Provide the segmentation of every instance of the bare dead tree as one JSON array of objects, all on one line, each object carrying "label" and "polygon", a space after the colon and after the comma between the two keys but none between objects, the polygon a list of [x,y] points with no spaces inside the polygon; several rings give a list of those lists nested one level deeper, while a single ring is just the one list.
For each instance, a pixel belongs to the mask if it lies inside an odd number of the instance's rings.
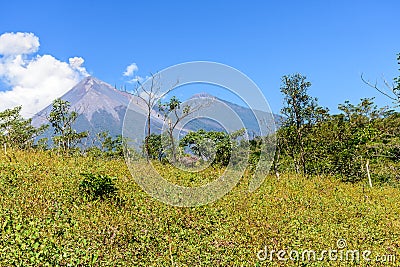
[{"label": "bare dead tree", "polygon": [[134,92],[135,96],[142,100],[146,107],[147,124],[147,128],[145,140],[146,158],[148,162],[149,158],[149,147],[148,140],[151,134],[151,114],[156,103],[159,99],[161,94],[168,94],[179,83],[178,79],[175,84],[164,90],[162,90],[162,85],[160,79],[160,74],[151,74],[150,81],[143,84],[139,81],[137,81],[137,85]]}]

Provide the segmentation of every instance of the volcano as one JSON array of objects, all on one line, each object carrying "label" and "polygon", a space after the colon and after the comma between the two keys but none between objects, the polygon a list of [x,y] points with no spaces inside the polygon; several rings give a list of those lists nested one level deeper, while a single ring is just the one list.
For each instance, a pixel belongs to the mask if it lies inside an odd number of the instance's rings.
[{"label": "volcano", "polygon": [[[127,92],[121,91],[98,79],[93,77],[86,77],[80,82],[60,98],[69,102],[71,106],[71,110],[76,111],[79,115],[73,127],[78,131],[89,131],[89,139],[95,137],[98,132],[108,131],[111,136],[116,136],[121,134],[125,114],[129,103],[132,101],[131,107],[138,112],[138,116],[144,116],[146,107],[141,99]],[[32,124],[37,127],[43,124],[48,124],[49,122],[47,118],[51,111],[53,105],[50,105],[35,115],[32,119]],[[154,114],[153,123],[152,127],[160,128],[163,122],[158,114]]]},{"label": "volcano", "polygon": [[[73,127],[77,132],[86,131],[90,132],[88,140],[93,143],[98,133],[106,131],[112,136],[121,135],[126,112],[129,104],[130,123],[135,124],[135,122],[142,123],[145,119],[147,112],[145,103],[140,98],[125,91],[121,91],[98,79],[90,76],[85,78],[60,98],[69,102],[71,106],[71,110],[76,111],[79,115]],[[198,98],[205,97],[215,99],[227,106],[239,116],[248,132],[256,136],[259,132],[257,121],[251,109],[226,101],[204,93],[193,95],[191,100]],[[200,129],[220,131],[224,130],[219,124],[214,121],[200,118],[192,121],[188,124],[184,126],[184,132],[193,131]],[[37,127],[43,124],[49,124],[48,118],[53,105],[49,105],[32,118],[32,124]],[[152,111],[151,126],[152,132],[156,133],[160,133],[163,123],[162,116],[156,108]],[[210,113],[216,114],[220,113],[216,105],[212,105],[208,107]],[[262,113],[267,114],[269,118],[275,118],[275,122],[279,117],[275,115],[271,115],[260,111],[253,111],[256,113]],[[45,133],[46,137],[50,137],[53,129],[49,129],[47,133]],[[227,131],[239,130],[233,128]],[[142,126],[144,131],[145,125]]]}]

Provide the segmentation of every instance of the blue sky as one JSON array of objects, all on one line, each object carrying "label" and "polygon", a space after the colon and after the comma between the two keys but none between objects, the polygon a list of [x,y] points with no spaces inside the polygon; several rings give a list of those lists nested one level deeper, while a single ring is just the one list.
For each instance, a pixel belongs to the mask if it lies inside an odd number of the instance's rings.
[{"label": "blue sky", "polygon": [[[69,58],[79,57],[85,60],[82,65],[88,73],[113,85],[122,85],[129,79],[122,75],[129,64],[136,63],[138,68],[134,75],[144,76],[182,62],[201,60],[214,61],[229,65],[245,73],[261,88],[275,113],[282,107],[282,96],[279,91],[281,75],[298,72],[306,76],[312,83],[310,94],[319,98],[319,103],[335,111],[338,104],[348,100],[356,104],[361,97],[375,97],[379,105],[392,104],[389,100],[364,84],[359,77],[362,72],[369,80],[380,81],[383,74],[390,81],[399,74],[396,56],[400,51],[398,12],[400,5],[399,0],[377,1],[234,1],[33,1],[16,1],[5,1],[1,4],[0,35],[9,32],[33,33],[41,41],[38,51],[23,58],[30,60],[36,56],[50,55],[60,62],[68,62]],[[12,91],[19,84],[10,82],[11,73],[5,79],[0,67],[0,90]]]}]

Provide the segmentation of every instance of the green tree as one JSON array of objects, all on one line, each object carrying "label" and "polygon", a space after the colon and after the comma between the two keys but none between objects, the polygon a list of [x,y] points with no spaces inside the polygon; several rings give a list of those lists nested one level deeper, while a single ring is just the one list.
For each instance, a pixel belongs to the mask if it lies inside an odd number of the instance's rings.
[{"label": "green tree", "polygon": [[159,100],[158,107],[159,111],[163,116],[165,123],[167,123],[167,127],[166,131],[168,143],[168,151],[171,156],[171,159],[174,163],[177,159],[177,149],[173,134],[176,128],[182,120],[194,112],[195,112],[205,106],[202,104],[191,106],[187,104],[182,105],[182,103],[176,96],[172,96],[170,100],[164,103]]},{"label": "green tree", "polygon": [[154,159],[155,159],[159,158],[162,152],[162,146],[161,135],[155,134],[154,133],[147,137],[146,136],[147,149],[149,157],[149,158]]},{"label": "green tree", "polygon": [[97,135],[96,136],[100,144],[101,152],[104,155],[110,157],[122,157],[124,148],[123,147],[123,139],[122,135],[119,135],[113,138],[109,133],[108,131],[102,131],[104,132],[97,133]]},{"label": "green tree", "polygon": [[308,94],[308,90],[311,85],[311,82],[306,81],[306,77],[299,74],[294,74],[292,75],[286,75],[282,77],[282,84],[280,89],[284,96],[284,106],[281,110],[281,112],[284,116],[283,126],[280,131],[280,136],[277,140],[281,142],[280,145],[285,147],[284,149],[290,154],[295,166],[296,172],[301,172],[307,175],[306,138],[307,133],[311,126],[324,119],[328,111],[329,110],[321,108],[317,104],[317,99],[312,97]]},{"label": "green tree", "polygon": [[379,126],[382,122],[386,121],[388,116],[391,117],[392,112],[386,108],[378,108],[371,99],[366,98],[356,105],[351,104],[347,101],[343,104],[339,105],[340,114],[331,115],[326,119],[314,125],[310,130],[307,136],[307,156],[308,158],[307,167],[310,173],[317,174],[328,174],[338,176],[344,181],[356,182],[364,178],[367,174],[366,165],[369,165],[369,161],[374,159],[385,152],[387,141],[382,141],[386,131],[385,127]]},{"label": "green tree", "polygon": [[25,149],[33,146],[34,142],[34,138],[40,135],[47,129],[46,125],[36,128],[33,126],[31,124],[32,119],[25,119],[20,115],[21,105],[12,109],[8,109],[0,113],[0,142],[6,151],[7,147],[19,148],[20,149]]},{"label": "green tree", "polygon": [[400,162],[400,112],[394,112],[389,114],[385,117],[376,121],[375,126],[377,130],[380,134],[380,142],[376,142],[370,146],[374,150],[376,155],[394,162]]},{"label": "green tree", "polygon": [[206,131],[202,129],[195,132],[190,132],[186,135],[180,141],[180,147],[189,149],[192,153],[206,161],[212,160],[212,164],[228,165],[231,156],[232,150],[230,137],[227,133],[214,131]]},{"label": "green tree", "polygon": [[88,136],[88,132],[86,131],[77,133],[72,127],[74,123],[78,117],[78,113],[74,111],[70,111],[70,102],[66,101],[59,98],[54,100],[52,105],[52,109],[48,117],[50,123],[54,130],[54,134],[53,141],[56,146],[64,152],[66,152],[73,148],[76,148],[77,144],[84,138]]}]

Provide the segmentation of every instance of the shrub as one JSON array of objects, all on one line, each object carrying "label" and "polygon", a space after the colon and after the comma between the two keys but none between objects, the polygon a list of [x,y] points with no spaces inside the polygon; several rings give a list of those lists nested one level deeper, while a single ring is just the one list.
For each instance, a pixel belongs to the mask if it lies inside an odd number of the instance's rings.
[{"label": "shrub", "polygon": [[118,190],[113,181],[113,178],[106,175],[87,173],[81,175],[85,178],[80,182],[79,189],[80,191],[92,200],[96,200],[99,199],[104,200],[105,198],[114,196]]}]

